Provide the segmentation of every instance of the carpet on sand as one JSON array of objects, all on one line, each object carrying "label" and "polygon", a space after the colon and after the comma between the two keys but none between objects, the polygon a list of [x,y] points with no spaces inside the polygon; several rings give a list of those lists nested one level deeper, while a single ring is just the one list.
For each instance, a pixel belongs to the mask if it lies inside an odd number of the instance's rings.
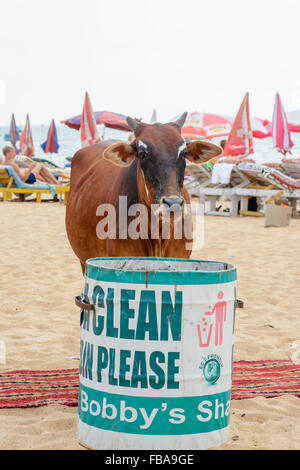
[{"label": "carpet on sand", "polygon": [[[18,408],[35,407],[50,404],[60,404],[70,406],[78,406],[79,368],[75,369],[55,370],[19,370],[4,372],[0,372],[0,408]],[[233,366],[231,400],[235,400],[259,397],[270,398],[288,394],[300,397],[300,364],[294,364],[287,360],[268,360],[264,361],[235,361]]]}]

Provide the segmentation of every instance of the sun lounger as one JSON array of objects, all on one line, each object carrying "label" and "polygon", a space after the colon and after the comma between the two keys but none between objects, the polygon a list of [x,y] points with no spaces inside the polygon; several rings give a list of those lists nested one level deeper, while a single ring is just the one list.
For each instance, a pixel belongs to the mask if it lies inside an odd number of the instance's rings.
[{"label": "sun lounger", "polygon": [[54,163],[48,160],[43,158],[35,157],[31,158],[26,156],[20,155],[16,155],[13,162],[17,163],[20,168],[29,168],[30,164],[34,162],[40,162],[44,164],[47,168],[58,180],[61,179],[62,181],[62,177],[65,171],[64,169],[59,167]]},{"label": "sun lounger", "polygon": [[296,179],[300,179],[300,158],[282,158],[281,165],[281,167],[286,174],[291,177]]},{"label": "sun lounger", "polygon": [[297,201],[300,197],[300,180],[289,177],[278,170],[274,168],[256,164],[242,162],[237,168],[252,182],[245,188],[235,188],[235,194],[241,198],[241,207],[240,214],[245,215],[255,215],[247,213],[247,206],[249,197],[261,198],[263,202],[263,208],[272,198],[272,202],[276,199],[287,199],[290,203],[292,207],[292,216],[297,217],[297,208],[296,210]]},{"label": "sun lounger", "polygon": [[266,166],[272,168],[279,169],[280,171],[281,167],[281,162],[267,162],[262,164],[264,165],[262,166]]},{"label": "sun lounger", "polygon": [[[290,168],[291,164],[291,162],[285,166],[285,165],[283,161],[279,161],[281,162],[266,162],[261,165],[264,166],[269,167],[275,169],[288,176],[293,176]],[[297,172],[295,177],[297,178],[297,174]],[[300,176],[298,176],[299,179],[300,177]],[[297,168],[296,169],[297,171]]]},{"label": "sun lounger", "polygon": [[230,156],[220,156],[222,157],[217,157],[216,160],[212,159],[213,162],[216,163],[228,163],[237,165],[242,162],[244,161],[248,162],[255,163],[255,160],[249,157],[244,157],[234,156],[236,157]]},{"label": "sun lounger", "polygon": [[[206,213],[209,215],[238,216],[238,199],[233,191],[234,187],[243,187],[249,184],[249,180],[239,171],[236,165],[226,165],[226,172],[222,177],[222,172],[219,173],[219,168],[224,166],[222,164],[215,164],[212,171],[210,169],[210,177],[200,185],[199,183],[198,194],[200,197],[200,203],[204,203],[208,200],[208,208]],[[217,209],[217,202],[220,200],[228,200],[230,203],[230,208],[224,212]]]},{"label": "sun lounger", "polygon": [[190,196],[199,196],[199,188],[204,187],[211,185],[211,177],[212,171],[210,167],[206,164],[193,164],[188,162],[186,166],[186,174],[184,182],[185,187],[187,190]]},{"label": "sun lounger", "polygon": [[23,199],[27,195],[35,193],[36,195],[36,202],[41,202],[42,194],[52,194],[53,197],[59,196],[61,200],[63,198],[66,204],[69,191],[69,186],[58,186],[36,182],[33,184],[28,184],[23,182],[15,171],[11,166],[0,165],[0,191],[3,195],[3,201],[6,201],[11,198],[13,193],[22,195]]},{"label": "sun lounger", "polygon": [[263,185],[261,186],[275,185],[285,190],[292,191],[300,189],[300,179],[296,179],[288,176],[283,173],[277,169],[271,167],[267,167],[263,165],[255,164],[241,163],[238,167],[240,171],[241,171],[254,182]]},{"label": "sun lounger", "polygon": [[52,169],[58,169],[60,168],[57,164],[52,161],[45,158],[37,157],[33,157],[32,159],[33,161],[43,163],[47,168]]}]

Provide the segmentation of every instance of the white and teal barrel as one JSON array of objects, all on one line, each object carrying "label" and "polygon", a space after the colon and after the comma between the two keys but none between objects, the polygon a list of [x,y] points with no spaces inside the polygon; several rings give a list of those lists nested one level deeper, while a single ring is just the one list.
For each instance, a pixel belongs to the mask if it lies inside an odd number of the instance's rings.
[{"label": "white and teal barrel", "polygon": [[93,305],[94,310],[81,310],[80,382],[78,411],[79,415],[79,442],[92,449],[205,449],[222,444],[227,440],[229,432],[230,406],[235,309],[236,305],[236,268],[223,262],[175,259],[147,258],[95,258],[86,261],[85,286],[81,300]]}]

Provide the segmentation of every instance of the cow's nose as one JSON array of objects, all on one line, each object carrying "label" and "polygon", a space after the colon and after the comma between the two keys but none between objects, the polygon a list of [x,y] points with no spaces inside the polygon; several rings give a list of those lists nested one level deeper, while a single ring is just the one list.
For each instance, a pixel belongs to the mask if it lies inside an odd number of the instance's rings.
[{"label": "cow's nose", "polygon": [[172,209],[183,210],[184,200],[182,197],[164,197],[162,200],[163,204],[165,204],[170,208],[172,208],[172,206],[176,206]]}]

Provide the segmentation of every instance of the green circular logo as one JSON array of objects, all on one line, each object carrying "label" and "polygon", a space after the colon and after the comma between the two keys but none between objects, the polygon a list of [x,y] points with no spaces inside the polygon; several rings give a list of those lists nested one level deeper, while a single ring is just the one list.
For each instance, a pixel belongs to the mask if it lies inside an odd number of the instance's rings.
[{"label": "green circular logo", "polygon": [[216,383],[220,376],[221,371],[220,362],[215,359],[208,359],[210,360],[206,361],[203,367],[203,374],[205,379],[208,383],[212,384]]}]

